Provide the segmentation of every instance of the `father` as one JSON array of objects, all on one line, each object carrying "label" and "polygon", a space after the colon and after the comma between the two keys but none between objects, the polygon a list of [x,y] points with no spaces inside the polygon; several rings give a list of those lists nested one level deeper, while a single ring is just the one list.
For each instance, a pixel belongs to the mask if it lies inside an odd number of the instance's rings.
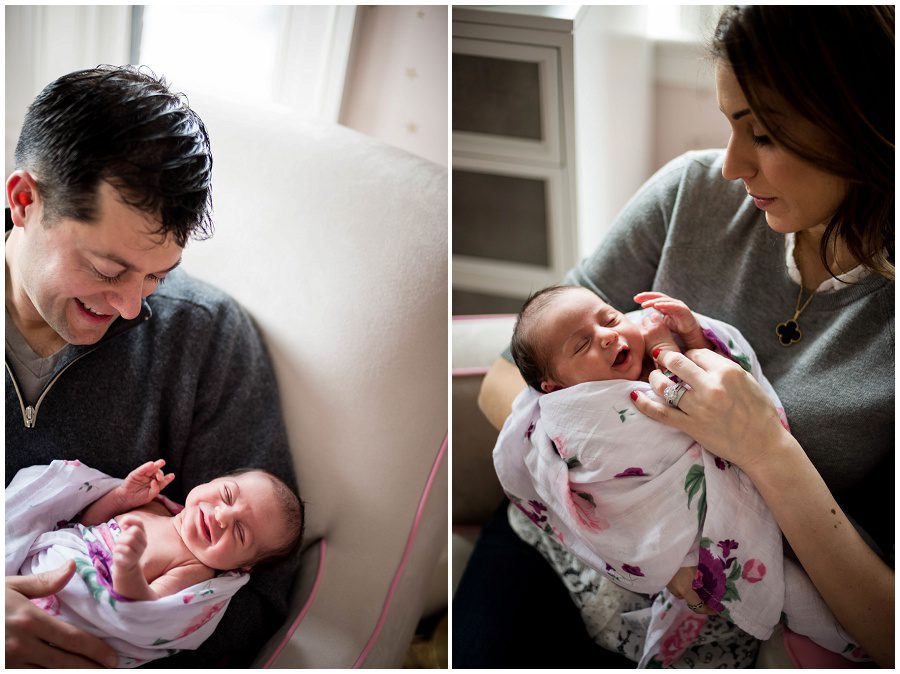
[{"label": "father", "polygon": [[[175,477],[166,494],[182,501],[191,487],[239,466],[264,467],[296,486],[275,381],[266,350],[249,317],[231,298],[177,269],[187,239],[212,235],[210,187],[212,160],[206,128],[182,97],[169,92],[165,81],[130,67],[104,67],[67,74],[46,87],[29,108],[16,150],[16,169],[7,179],[6,300],[6,485],[23,466],[76,458],[111,475],[123,476],[145,461],[163,458]],[[115,663],[114,653],[100,640],[42,612],[27,599],[55,593],[72,574],[68,567],[49,577],[6,578],[6,666],[93,666]],[[285,619],[294,560],[254,571],[250,583],[233,599],[215,634],[196,652],[177,654],[154,664],[177,667],[247,666],[263,643]]]}]

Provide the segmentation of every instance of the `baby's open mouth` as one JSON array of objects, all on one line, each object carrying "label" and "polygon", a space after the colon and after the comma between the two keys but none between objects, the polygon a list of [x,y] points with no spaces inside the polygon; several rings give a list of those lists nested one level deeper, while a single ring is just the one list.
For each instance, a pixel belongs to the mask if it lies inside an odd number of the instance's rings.
[{"label": "baby's open mouth", "polygon": [[206,522],[205,516],[202,510],[200,510],[200,521],[201,529],[202,533],[206,539],[210,542],[212,542],[211,532]]},{"label": "baby's open mouth", "polygon": [[613,363],[613,367],[616,367],[622,364],[627,360],[629,352],[629,348],[625,347],[618,353]]}]

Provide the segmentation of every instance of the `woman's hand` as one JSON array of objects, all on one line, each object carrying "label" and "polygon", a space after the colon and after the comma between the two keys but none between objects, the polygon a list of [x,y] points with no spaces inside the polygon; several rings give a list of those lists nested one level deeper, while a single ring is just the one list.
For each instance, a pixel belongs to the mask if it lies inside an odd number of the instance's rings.
[{"label": "woman's hand", "polygon": [[[681,567],[676,574],[667,585],[667,588],[673,596],[684,601],[692,611],[698,614],[713,615],[717,615],[716,611],[706,606],[701,599],[692,586],[697,574],[697,566]],[[696,606],[700,604],[699,608],[690,608]]]},{"label": "woman's hand", "polygon": [[[734,362],[710,350],[698,349],[681,354],[665,351],[659,353],[656,360],[660,367],[666,368],[691,387],[681,398],[677,409],[651,400],[646,396],[633,395],[637,409],[651,418],[684,431],[711,452],[747,471],[756,464],[766,462],[790,440],[790,434],[782,425],[774,405],[753,377]],[[661,397],[672,381],[657,370],[651,373],[649,383]]]}]

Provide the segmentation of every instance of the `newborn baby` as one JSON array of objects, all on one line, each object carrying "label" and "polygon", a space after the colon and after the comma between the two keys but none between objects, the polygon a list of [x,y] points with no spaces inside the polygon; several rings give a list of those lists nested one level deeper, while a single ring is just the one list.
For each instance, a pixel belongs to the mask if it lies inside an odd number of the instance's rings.
[{"label": "newborn baby", "polygon": [[98,525],[112,519],[120,531],[113,552],[113,591],[131,600],[148,600],[167,596],[214,577],[216,572],[237,569],[249,573],[253,565],[285,555],[292,550],[300,538],[302,518],[299,498],[280,480],[266,471],[247,469],[236,471],[190,490],[183,510],[174,515],[155,498],[174,478],[174,474],[163,474],[164,459],[146,463],[129,474],[123,483],[100,498],[83,512],[79,522],[86,526]]},{"label": "newborn baby", "polygon": [[671,341],[669,330],[678,334],[687,349],[712,347],[695,316],[684,303],[657,292],[644,292],[633,298],[645,308],[659,311],[649,314],[639,326],[587,288],[576,286],[552,286],[533,295],[522,308],[515,326],[511,344],[512,356],[526,383],[539,392],[551,392],[586,382],[617,379],[646,381],[653,365],[649,358],[660,348],[677,348]]},{"label": "newborn baby", "polygon": [[264,470],[241,469],[191,489],[183,507],[159,494],[175,477],[163,473],[164,460],[146,462],[121,481],[75,461],[56,461],[44,466],[33,466],[19,471],[6,490],[6,574],[31,575],[59,568],[74,561],[76,573],[61,591],[32,601],[46,612],[107,641],[119,655],[119,667],[134,667],[185,649],[196,649],[214,630],[236,592],[249,581],[252,567],[290,554],[300,546],[304,519],[302,502],[284,482]]},{"label": "newborn baby", "polygon": [[[782,615],[793,630],[850,659],[865,659],[833,617],[801,568],[783,556],[780,530],[753,484],[741,471],[707,452],[688,435],[636,412],[628,399],[636,391],[657,396],[647,382],[657,348],[675,348],[669,329],[675,332],[687,348],[713,348],[756,378],[787,425],[778,397],[763,375],[751,347],[733,326],[692,313],[684,303],[659,293],[641,293],[634,298],[642,307],[658,310],[643,316],[626,316],[584,287],[557,286],[538,292],[522,307],[511,343],[512,356],[528,386],[516,399],[492,453],[498,478],[509,499],[530,522],[593,569],[625,589],[655,597],[650,611],[615,634],[643,634],[636,656],[640,667],[670,667],[695,640],[704,638],[708,614],[715,612],[757,639],[768,639]],[[700,602],[689,604],[665,588],[682,569],[689,569]],[[708,631],[721,641],[720,625],[711,624]],[[511,517],[512,528],[517,529],[519,517]]]}]

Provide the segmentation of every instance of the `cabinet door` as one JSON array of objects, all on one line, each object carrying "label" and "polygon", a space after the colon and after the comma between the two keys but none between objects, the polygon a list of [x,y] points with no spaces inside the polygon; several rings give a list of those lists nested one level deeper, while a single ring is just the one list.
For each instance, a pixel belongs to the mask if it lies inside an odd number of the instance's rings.
[{"label": "cabinet door", "polygon": [[563,226],[569,216],[563,197],[565,183],[561,169],[513,165],[506,162],[455,156],[453,170],[452,211],[453,284],[455,288],[505,295],[518,296],[558,281],[574,261],[572,230]]},{"label": "cabinet door", "polygon": [[560,126],[558,78],[558,52],[555,48],[455,37],[453,41],[452,127],[454,153],[514,158],[556,165],[560,164]]}]

